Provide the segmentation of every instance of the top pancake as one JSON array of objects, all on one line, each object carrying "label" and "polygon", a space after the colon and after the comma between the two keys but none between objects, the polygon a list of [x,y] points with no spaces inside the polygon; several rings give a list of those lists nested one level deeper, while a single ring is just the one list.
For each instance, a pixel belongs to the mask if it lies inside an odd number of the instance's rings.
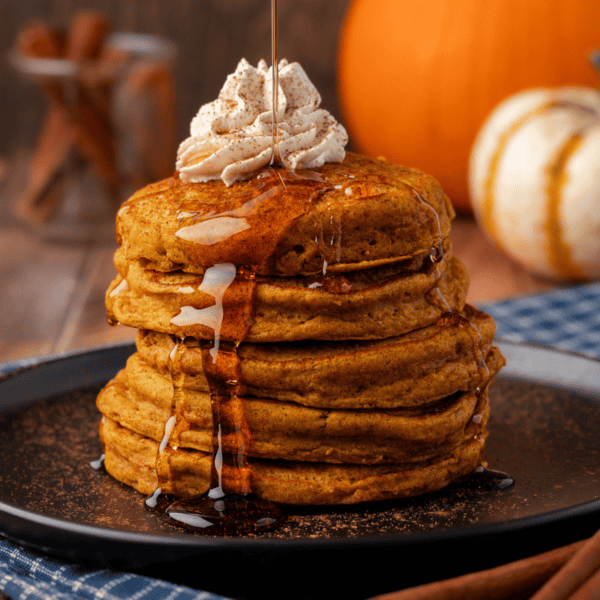
[{"label": "top pancake", "polygon": [[208,268],[221,263],[232,263],[238,267],[246,267],[259,274],[285,276],[352,271],[398,261],[437,248],[448,235],[454,212],[451,204],[434,178],[417,170],[349,153],[343,163],[330,163],[312,171],[293,172],[277,169],[261,171],[246,181],[240,181],[227,188],[220,180],[201,183],[184,183],[176,176],[150,185],[137,192],[120,209],[117,218],[117,237],[127,260],[140,260],[149,269],[165,272],[176,270],[202,274]]}]

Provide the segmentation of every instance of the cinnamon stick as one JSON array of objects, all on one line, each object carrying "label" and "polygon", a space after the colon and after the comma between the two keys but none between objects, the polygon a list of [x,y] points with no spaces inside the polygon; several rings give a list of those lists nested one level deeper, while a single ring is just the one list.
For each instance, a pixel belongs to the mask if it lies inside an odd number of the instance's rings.
[{"label": "cinnamon stick", "polygon": [[[72,109],[69,111],[62,98],[54,96],[54,100],[60,108],[68,112],[76,129],[77,135],[77,142],[80,148],[96,168],[103,181],[108,184],[112,192],[118,184],[118,174],[116,164],[115,146],[108,114],[101,115],[105,108],[100,109],[89,102],[81,85],[77,89],[77,101]],[[110,20],[99,12],[87,11],[75,15],[68,33],[66,58],[73,61],[82,62],[93,60],[99,57],[107,34],[110,27]]]},{"label": "cinnamon stick", "polygon": [[527,598],[565,564],[586,542],[577,542],[567,546],[490,569],[446,580],[423,585],[374,597],[369,600],[497,600]]},{"label": "cinnamon stick", "polygon": [[586,583],[577,590],[570,600],[600,600],[600,570],[598,570]]},{"label": "cinnamon stick", "polygon": [[19,217],[34,222],[46,222],[57,208],[61,198],[62,180],[64,179],[65,165],[69,158],[75,139],[73,129],[65,119],[62,111],[49,111],[45,118],[37,143],[32,155],[26,186],[22,194],[15,201],[15,212]]},{"label": "cinnamon stick", "polygon": [[[31,159],[28,179],[23,193],[16,199],[15,210],[20,217],[35,222],[44,222],[48,220],[58,205],[60,199],[61,181],[65,164],[69,157],[75,139],[72,128],[64,114],[53,106],[46,115]],[[16,48],[22,55],[34,58],[60,58],[64,41],[59,34],[44,23],[32,22],[20,32],[16,40]]]},{"label": "cinnamon stick", "polygon": [[136,111],[131,114],[131,125],[135,129],[138,142],[138,151],[143,162],[145,173],[140,174],[150,181],[167,177],[171,174],[173,162],[176,152],[174,98],[175,86],[171,72],[167,65],[143,62],[134,69],[128,79],[124,91],[128,95],[130,104],[136,107]]},{"label": "cinnamon stick", "polygon": [[[39,85],[50,102],[49,111],[39,135],[32,157],[29,180],[26,189],[17,202],[17,213],[33,221],[42,222],[49,219],[60,197],[54,184],[62,178],[73,147],[77,147],[92,164],[116,201],[119,178],[116,162],[116,151],[109,111],[108,89],[105,84],[102,90],[87,86],[83,81],[71,82],[72,97],[66,102],[64,85],[49,77],[39,77]],[[78,14],[73,20],[65,43],[60,34],[43,23],[34,22],[21,31],[16,40],[17,50],[23,55],[36,58],[64,58],[86,65],[95,60],[101,55],[110,22],[106,17],[96,12],[89,11]]]},{"label": "cinnamon stick", "polygon": [[579,548],[575,555],[533,596],[531,600],[566,600],[600,569],[600,530]]},{"label": "cinnamon stick", "polygon": [[17,36],[15,46],[22,55],[34,58],[46,58],[57,59],[61,57],[62,53],[62,43],[61,36],[47,25],[38,21],[34,21],[22,29]]},{"label": "cinnamon stick", "polygon": [[67,50],[66,55],[67,59],[76,61],[93,60],[99,58],[107,34],[110,28],[110,21],[104,14],[93,11],[86,11],[77,14],[72,21],[67,42]]}]

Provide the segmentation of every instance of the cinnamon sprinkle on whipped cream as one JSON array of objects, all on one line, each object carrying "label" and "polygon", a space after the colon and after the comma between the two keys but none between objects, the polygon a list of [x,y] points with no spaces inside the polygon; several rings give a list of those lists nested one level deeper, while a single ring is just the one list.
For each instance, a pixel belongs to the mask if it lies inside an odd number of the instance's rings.
[{"label": "cinnamon sprinkle on whipped cream", "polygon": [[[217,99],[201,107],[191,124],[191,135],[178,148],[176,167],[181,180],[191,182],[204,182],[220,178],[227,186],[270,163],[272,152],[272,68],[268,68],[265,61],[261,60],[256,68],[242,58],[233,74],[229,75]],[[282,60],[279,64],[278,118],[277,142],[274,159],[288,169],[304,168],[309,169],[318,167],[327,162],[343,162],[348,136],[343,126],[326,110],[319,108],[321,97],[299,63]]]}]

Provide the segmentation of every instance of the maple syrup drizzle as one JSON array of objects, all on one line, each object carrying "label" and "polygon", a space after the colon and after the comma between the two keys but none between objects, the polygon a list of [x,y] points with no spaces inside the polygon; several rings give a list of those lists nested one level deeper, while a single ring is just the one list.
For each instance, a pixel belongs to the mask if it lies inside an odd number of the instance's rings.
[{"label": "maple syrup drizzle", "polygon": [[310,208],[317,197],[328,189],[325,178],[319,173],[300,169],[293,171],[284,168],[270,166],[260,171],[247,181],[236,183],[238,191],[234,194],[215,183],[213,194],[215,201],[211,203],[201,203],[193,200],[193,191],[185,189],[196,184],[181,183],[179,210],[177,215],[181,226],[174,234],[178,237],[191,243],[185,248],[192,261],[207,265],[229,263],[239,266],[263,265],[269,258],[277,242],[293,220],[305,214]]},{"label": "maple syrup drizzle", "polygon": [[[206,329],[213,332],[214,344],[204,338],[199,340],[202,351],[203,370],[209,384],[213,425],[213,455],[209,491],[194,498],[175,501],[164,509],[171,523],[194,530],[221,535],[237,534],[271,529],[282,521],[282,513],[277,505],[262,499],[252,493],[252,470],[247,461],[247,450],[251,442],[251,432],[246,421],[243,399],[238,396],[240,373],[239,345],[247,338],[253,318],[257,271],[261,265],[267,264],[278,243],[296,217],[309,211],[315,199],[330,188],[321,174],[303,170],[293,171],[271,165],[250,179],[251,190],[244,186],[222,210],[190,211],[184,216],[185,224],[176,234],[202,246],[204,251],[212,247],[220,257],[227,251],[232,263],[220,263],[206,270],[200,289],[215,298],[215,305],[199,309],[192,306],[185,307],[170,321],[189,335],[206,338]],[[243,226],[229,224],[223,229],[223,219],[243,219]],[[341,259],[341,241],[337,242],[333,259]],[[244,266],[236,267],[241,257],[245,257]],[[328,262],[324,257],[323,272]]]},{"label": "maple syrup drizzle", "polygon": [[[480,375],[479,379],[486,382],[490,378],[490,373],[484,358],[482,349],[483,341],[479,329],[474,322],[464,315],[453,311],[449,303],[440,290],[439,283],[442,275],[438,264],[444,258],[443,239],[439,215],[433,206],[424,200],[417,190],[404,182],[405,187],[409,189],[411,195],[427,213],[437,233],[437,239],[430,251],[429,256],[430,260],[434,265],[434,271],[437,284],[428,292],[427,297],[430,304],[440,307],[443,311],[437,322],[438,326],[468,328],[472,341],[473,355]],[[479,395],[482,391],[478,386],[474,391]]]},{"label": "maple syrup drizzle", "polygon": [[[189,248],[200,247],[205,261],[207,255],[232,262],[219,262],[207,269],[199,289],[214,298],[214,304],[207,307],[184,306],[172,321],[184,335],[199,339],[201,349],[203,370],[209,384],[213,427],[212,463],[209,490],[194,498],[165,502],[161,493],[157,491],[147,501],[148,508],[166,512],[171,523],[189,529],[220,535],[262,531],[276,526],[283,520],[278,505],[259,498],[252,493],[252,470],[246,461],[252,434],[246,421],[243,400],[238,394],[240,371],[239,346],[247,337],[253,320],[257,270],[268,263],[275,249],[293,221],[310,210],[316,198],[330,188],[322,174],[305,170],[292,171],[270,165],[239,187],[238,194],[229,194],[224,202],[209,205],[180,208],[182,226],[175,234],[193,243]],[[187,347],[181,339],[171,352],[168,363],[174,390],[170,416],[157,460],[157,472],[168,473],[168,462],[173,451],[169,443],[170,429],[176,432],[180,422],[178,394],[183,386],[183,371],[181,362]],[[166,489],[167,482],[160,475],[157,488]],[[341,257],[341,241],[334,255]],[[224,219],[244,221],[241,225]]]},{"label": "maple syrup drizzle", "polygon": [[[210,390],[213,430],[213,458],[208,492],[192,499],[180,500],[168,505],[162,501],[162,508],[168,514],[170,522],[190,529],[223,535],[270,529],[281,521],[281,510],[274,504],[252,495],[252,472],[246,461],[250,432],[245,418],[243,402],[238,395],[239,367],[238,346],[246,337],[252,321],[256,271],[274,249],[277,242],[293,218],[306,212],[312,203],[314,190],[303,184],[306,192],[288,197],[301,197],[289,207],[272,200],[274,196],[287,198],[288,184],[324,181],[318,173],[296,173],[281,169],[278,150],[278,98],[279,86],[277,48],[277,0],[271,0],[272,67],[272,149],[270,167],[256,176],[250,196],[237,198],[237,204],[219,213],[181,210],[177,218],[193,220],[175,232],[177,236],[200,245],[205,253],[208,247],[215,247],[215,256],[222,256],[222,242],[227,241],[232,261],[221,260],[206,270],[200,290],[213,296],[216,304],[198,309],[192,306],[183,307],[171,322],[181,328],[192,327],[190,334],[206,334],[206,327],[213,332],[213,346],[201,339],[203,366]],[[168,473],[167,464],[161,468],[160,460],[168,460],[171,451],[169,440],[177,422],[178,396],[183,385],[182,354],[187,348],[183,340],[174,347],[169,357],[169,369],[173,386],[173,401],[157,457],[158,487],[145,504],[151,509],[161,508],[161,491],[165,486],[160,473]],[[220,349],[221,337],[233,341]],[[341,242],[338,242],[337,260],[341,258]],[[328,263],[324,259],[323,274]]]},{"label": "maple syrup drizzle", "polygon": [[277,0],[271,0],[271,42],[272,64],[272,150],[270,164],[272,166],[280,164],[277,139],[278,135],[278,101],[279,81],[277,48],[278,36],[278,4]]},{"label": "maple syrup drizzle", "polygon": [[[244,413],[243,404],[237,393],[239,374],[238,342],[225,344],[225,348],[221,348],[220,337],[224,322],[232,311],[224,311],[223,298],[238,274],[237,268],[228,262],[206,269],[200,289],[214,298],[215,304],[206,308],[185,307],[173,321],[181,327],[192,324],[200,324],[213,331],[213,340],[198,340],[201,348],[203,370],[209,385],[213,444],[209,487],[208,491],[195,497],[181,500],[167,499],[161,492],[169,485],[169,461],[175,449],[169,444],[178,424],[185,428],[183,388],[185,377],[182,361],[188,347],[184,338],[178,339],[169,355],[168,364],[173,390],[170,415],[166,422],[156,459],[157,489],[145,502],[147,509],[167,513],[170,523],[192,530],[219,535],[239,534],[269,529],[279,523],[282,517],[280,509],[274,504],[251,495],[251,472],[246,462],[246,451],[249,432]],[[243,339],[249,327],[248,323],[242,323],[240,331],[238,322],[237,337]],[[177,443],[179,437],[175,434],[173,442]],[[246,279],[253,280],[253,275],[246,275]]]},{"label": "maple syrup drizzle", "polygon": [[210,351],[213,363],[217,361],[220,343],[220,335],[224,317],[223,300],[224,294],[234,281],[237,273],[237,268],[232,263],[220,263],[206,270],[201,284],[198,290],[214,298],[215,304],[204,308],[198,309],[191,306],[184,306],[176,317],[171,319],[171,323],[177,326],[200,324],[213,331],[214,339],[214,344]]},{"label": "maple syrup drizzle", "polygon": [[[404,184],[409,190],[412,196],[429,215],[437,231],[437,241],[432,247],[429,254],[430,261],[434,264],[434,271],[437,284],[428,292],[427,297],[430,304],[440,307],[443,311],[437,322],[440,327],[460,327],[469,331],[472,342],[472,351],[479,375],[479,381],[487,384],[490,378],[490,372],[485,360],[482,349],[483,341],[480,331],[476,324],[464,315],[453,311],[449,303],[440,290],[439,283],[442,274],[439,265],[444,256],[443,241],[439,216],[436,210],[422,198],[418,191],[408,184]],[[505,473],[489,469],[481,465],[472,474],[473,484],[481,488],[500,490],[513,486],[514,480]],[[474,414],[473,419],[474,424],[479,424],[483,418],[480,414]],[[477,386],[473,391],[480,398],[484,388]]]}]

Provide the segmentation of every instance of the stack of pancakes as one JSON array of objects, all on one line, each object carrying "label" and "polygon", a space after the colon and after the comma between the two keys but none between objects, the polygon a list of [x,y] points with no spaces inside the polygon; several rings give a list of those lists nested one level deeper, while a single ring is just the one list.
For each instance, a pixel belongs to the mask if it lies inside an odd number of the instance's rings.
[{"label": "stack of pancakes", "polygon": [[117,219],[118,250],[114,260],[119,274],[106,293],[109,320],[138,328],[137,352],[97,397],[103,417],[100,430],[108,473],[147,495],[158,490],[184,498],[207,491],[213,469],[214,425],[219,403],[232,404],[237,434],[222,436],[223,453],[244,454],[246,478],[229,477],[228,485],[234,493],[242,478],[259,497],[289,504],[338,504],[407,497],[437,490],[470,474],[479,464],[487,432],[489,383],[505,361],[492,343],[495,328],[491,317],[465,304],[468,280],[464,267],[453,255],[448,235],[454,211],[435,180],[418,171],[349,153],[344,161],[303,173],[269,169],[227,187],[222,182],[186,183],[175,177],[145,187],[122,206]]}]

